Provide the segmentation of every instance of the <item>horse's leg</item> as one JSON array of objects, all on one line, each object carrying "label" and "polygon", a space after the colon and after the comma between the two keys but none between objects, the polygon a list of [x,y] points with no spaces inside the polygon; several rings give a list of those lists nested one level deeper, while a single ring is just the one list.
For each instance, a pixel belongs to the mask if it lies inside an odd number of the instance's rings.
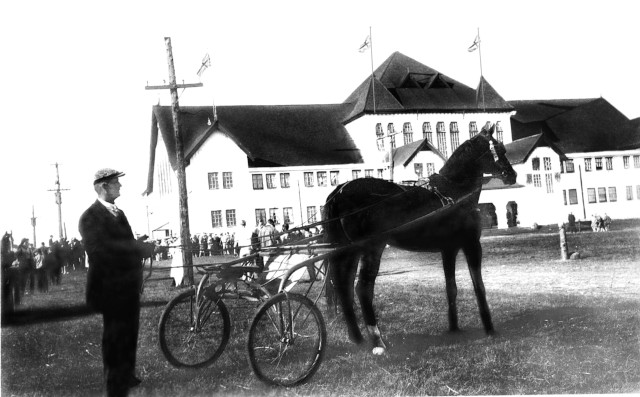
[{"label": "horse's leg", "polygon": [[455,271],[456,257],[459,249],[451,249],[449,250],[444,250],[441,252],[445,277],[447,299],[448,301],[448,308],[449,330],[452,332],[459,331],[456,301],[457,295],[457,287],[455,277]]},{"label": "horse's leg", "polygon": [[383,341],[381,334],[378,328],[373,304],[375,281],[379,271],[381,255],[385,247],[385,243],[369,248],[365,252],[362,259],[362,263],[359,274],[359,279],[356,288],[357,293],[363,313],[363,317],[374,346],[373,351],[373,355],[380,355],[385,352],[386,346]]},{"label": "horse's leg", "polygon": [[359,344],[363,342],[363,337],[358,326],[354,306],[354,284],[359,256],[359,252],[355,251],[350,251],[345,253],[336,255],[331,261],[330,267],[335,290],[341,305],[343,315],[346,322],[350,340],[355,343]]},{"label": "horse's leg", "polygon": [[486,294],[481,272],[482,249],[479,240],[476,240],[462,248],[466,258],[476,297],[478,304],[481,319],[484,327],[487,334],[493,334],[494,332],[490,311],[486,299]]}]

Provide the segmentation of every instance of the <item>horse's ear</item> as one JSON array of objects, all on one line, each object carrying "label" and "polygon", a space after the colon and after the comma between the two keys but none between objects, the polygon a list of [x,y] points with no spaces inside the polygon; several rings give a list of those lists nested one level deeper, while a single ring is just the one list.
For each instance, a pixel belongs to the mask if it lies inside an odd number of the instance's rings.
[{"label": "horse's ear", "polygon": [[495,130],[495,125],[493,122],[489,127],[488,123],[483,126],[480,132],[480,134],[481,134],[487,138],[493,137],[492,136]]}]

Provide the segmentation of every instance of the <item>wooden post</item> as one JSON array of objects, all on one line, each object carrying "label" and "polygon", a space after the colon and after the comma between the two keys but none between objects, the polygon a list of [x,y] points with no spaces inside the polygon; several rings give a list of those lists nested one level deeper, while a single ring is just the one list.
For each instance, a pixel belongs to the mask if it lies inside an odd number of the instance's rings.
[{"label": "wooden post", "polygon": [[189,226],[188,198],[187,192],[184,153],[179,116],[178,88],[202,87],[203,83],[181,84],[177,84],[176,79],[172,52],[171,37],[164,37],[167,52],[169,73],[169,85],[155,86],[146,86],[146,90],[159,89],[169,89],[171,94],[172,104],[172,114],[176,154],[176,173],[178,182],[179,196],[180,238],[180,243],[185,274],[188,285],[194,285],[194,280],[192,254],[190,248],[190,244],[191,240]]},{"label": "wooden post", "polygon": [[568,248],[566,238],[566,231],[564,225],[564,223],[560,223],[559,226],[560,245],[561,253],[561,259],[563,260],[567,260],[568,258]]},{"label": "wooden post", "polygon": [[194,285],[194,277],[192,263],[192,254],[189,248],[191,239],[190,236],[188,212],[188,202],[186,182],[186,177],[182,137],[181,133],[179,115],[179,104],[171,42],[170,37],[164,37],[168,60],[170,90],[172,103],[172,113],[175,143],[178,187],[179,191],[180,240],[183,263],[188,281],[188,285]]}]

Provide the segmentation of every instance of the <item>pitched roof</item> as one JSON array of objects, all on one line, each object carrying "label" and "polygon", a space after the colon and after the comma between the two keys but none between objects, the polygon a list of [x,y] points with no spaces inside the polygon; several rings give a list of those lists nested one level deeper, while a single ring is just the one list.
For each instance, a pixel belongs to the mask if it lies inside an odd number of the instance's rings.
[{"label": "pitched roof", "polygon": [[511,119],[512,134],[514,139],[518,139],[537,134],[542,133],[559,147],[564,153],[615,150],[631,147],[640,147],[637,132],[633,132],[633,124],[620,112],[603,98],[594,98],[590,99],[548,100],[510,101],[517,113]]},{"label": "pitched roof", "polygon": [[425,150],[429,150],[433,152],[445,161],[447,160],[445,156],[437,149],[426,139],[421,139],[402,146],[393,150],[393,164],[401,164],[406,167],[413,158],[421,151]]},{"label": "pitched roof", "polygon": [[[225,134],[231,139],[247,154],[249,167],[268,166],[294,166],[359,163],[363,161],[359,150],[353,142],[341,121],[351,108],[348,104],[332,105],[251,106],[220,106],[216,108],[217,119],[214,123],[213,108],[210,106],[180,107],[180,117],[185,161],[187,165],[192,156],[214,131],[219,131]],[[151,193],[153,185],[153,171],[158,132],[162,134],[172,167],[175,169],[175,144],[171,106],[154,106],[152,112],[152,128],[150,160],[147,191]]]},{"label": "pitched roof", "polygon": [[521,164],[526,162],[528,158],[535,148],[543,146],[549,147],[556,152],[560,156],[561,160],[566,160],[567,158],[565,154],[555,145],[546,138],[543,133],[532,135],[532,136],[516,140],[505,145],[506,153],[507,158],[511,164]]},{"label": "pitched roof", "polygon": [[[350,120],[367,113],[374,113],[373,93],[375,89],[375,113],[417,111],[451,111],[474,110],[481,108],[483,104],[476,101],[477,91],[449,77],[398,52],[394,52],[373,72],[373,79],[370,75],[356,90],[351,93],[344,103],[353,103],[353,109],[345,120]],[[480,84],[485,89],[485,110],[512,110],[511,105],[503,99],[483,77]]]}]

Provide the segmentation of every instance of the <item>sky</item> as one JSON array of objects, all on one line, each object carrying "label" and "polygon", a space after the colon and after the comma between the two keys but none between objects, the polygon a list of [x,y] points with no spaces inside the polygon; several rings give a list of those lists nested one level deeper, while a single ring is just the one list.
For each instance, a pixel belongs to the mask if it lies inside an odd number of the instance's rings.
[{"label": "sky", "polygon": [[[3,84],[0,101],[0,167],[3,182],[0,197],[0,232],[13,231],[15,239],[34,236],[30,218],[35,211],[37,243],[58,236],[58,211],[53,192],[58,162],[62,192],[62,218],[67,237],[80,237],[76,226],[81,213],[94,201],[93,175],[98,168],[109,167],[123,171],[121,196],[115,203],[125,211],[135,233],[148,233],[147,208],[142,193],[146,187],[152,105],[171,103],[169,92],[144,90],[146,85],[162,85],[168,81],[167,53],[164,38],[170,36],[178,82],[202,82],[205,86],[180,91],[180,105],[253,105],[342,103],[371,72],[371,54],[375,69],[396,50],[474,89],[480,78],[480,53],[466,51],[480,32],[483,75],[504,99],[557,99],[602,97],[631,119],[640,117],[640,58],[637,46],[640,33],[635,2],[624,0],[592,1],[557,0],[517,1],[236,1],[101,1],[5,1],[0,4],[0,34],[3,39],[0,68]],[[373,53],[358,53],[358,49],[371,30]],[[197,73],[205,53],[210,55],[211,65],[200,78]]]}]

